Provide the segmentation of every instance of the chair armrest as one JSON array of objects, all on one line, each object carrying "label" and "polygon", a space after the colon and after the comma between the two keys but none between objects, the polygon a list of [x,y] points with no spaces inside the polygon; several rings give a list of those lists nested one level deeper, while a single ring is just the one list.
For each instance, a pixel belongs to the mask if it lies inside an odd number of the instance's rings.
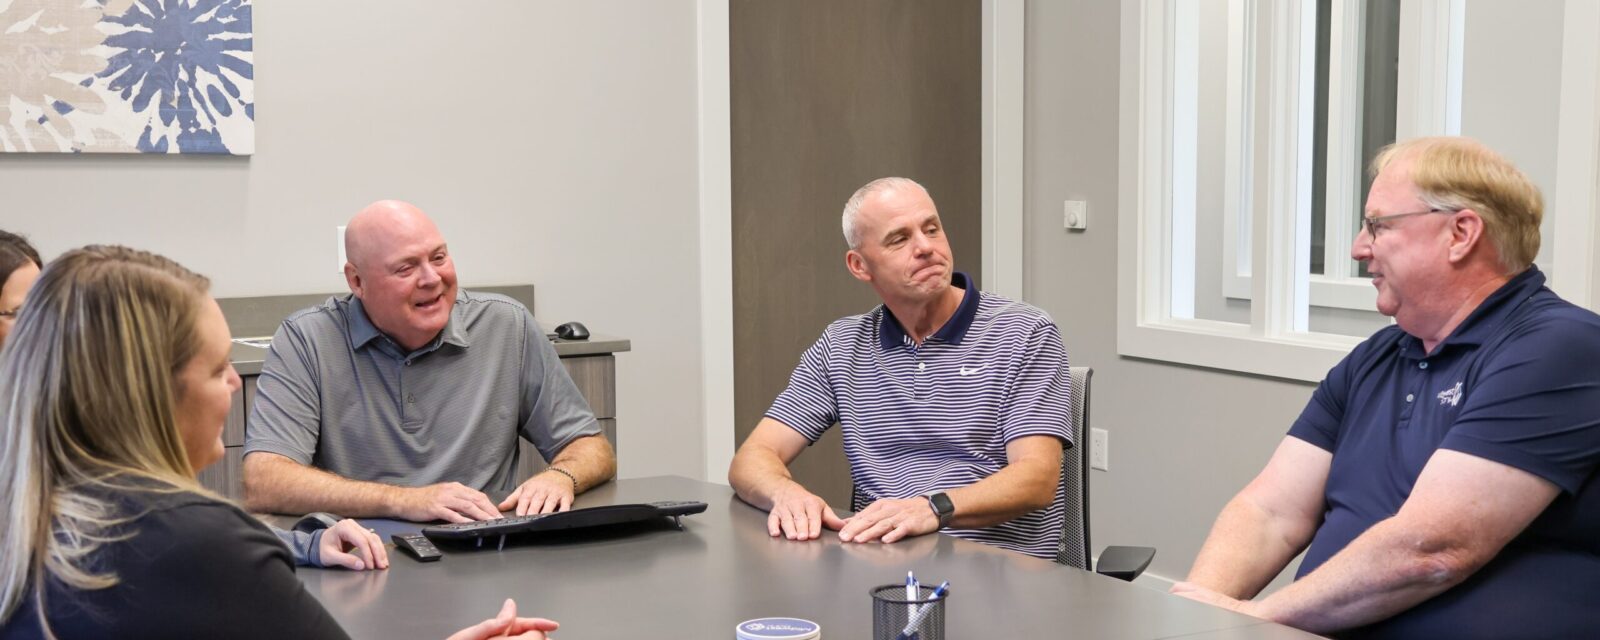
[{"label": "chair armrest", "polygon": [[1103,550],[1095,565],[1095,573],[1131,582],[1144,572],[1153,559],[1157,549],[1150,547],[1110,546]]}]

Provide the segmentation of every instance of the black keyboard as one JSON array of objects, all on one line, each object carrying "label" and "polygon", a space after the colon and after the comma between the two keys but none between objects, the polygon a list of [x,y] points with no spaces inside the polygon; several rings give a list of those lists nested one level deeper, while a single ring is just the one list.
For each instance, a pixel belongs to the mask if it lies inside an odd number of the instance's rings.
[{"label": "black keyboard", "polygon": [[642,521],[663,517],[678,517],[705,512],[707,503],[692,501],[663,501],[647,503],[610,505],[585,508],[555,513],[519,516],[507,516],[500,519],[428,526],[421,532],[430,539],[468,540],[524,533],[556,531]]}]

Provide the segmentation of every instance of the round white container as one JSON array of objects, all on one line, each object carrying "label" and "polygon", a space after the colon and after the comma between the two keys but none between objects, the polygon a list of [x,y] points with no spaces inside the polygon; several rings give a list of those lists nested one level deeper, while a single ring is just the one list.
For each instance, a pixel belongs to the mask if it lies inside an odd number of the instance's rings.
[{"label": "round white container", "polygon": [[736,640],[820,640],[820,626],[813,622],[796,618],[773,617],[748,620],[736,626]]}]

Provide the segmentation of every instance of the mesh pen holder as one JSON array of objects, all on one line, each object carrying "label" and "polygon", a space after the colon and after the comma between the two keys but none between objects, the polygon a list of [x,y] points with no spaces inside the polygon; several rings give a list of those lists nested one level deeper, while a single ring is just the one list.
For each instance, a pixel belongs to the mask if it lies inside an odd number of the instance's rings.
[{"label": "mesh pen holder", "polygon": [[949,591],[939,598],[933,598],[935,588],[921,585],[916,599],[907,598],[906,584],[888,584],[871,589],[873,613],[873,640],[943,640],[945,636],[945,604],[950,595]]}]

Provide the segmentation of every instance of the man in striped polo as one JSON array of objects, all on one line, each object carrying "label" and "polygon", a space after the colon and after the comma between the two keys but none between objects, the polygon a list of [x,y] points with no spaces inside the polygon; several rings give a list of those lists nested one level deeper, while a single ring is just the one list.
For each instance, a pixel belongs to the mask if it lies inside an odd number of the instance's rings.
[{"label": "man in striped polo", "polygon": [[[1037,308],[978,290],[965,274],[953,272],[953,256],[936,208],[926,190],[911,179],[890,177],[867,183],[848,200],[842,215],[848,271],[876,291],[884,303],[867,313],[836,320],[803,355],[790,382],[734,457],[728,478],[742,500],[769,511],[769,534],[799,541],[818,538],[823,527],[836,531],[843,542],[891,542],[939,531],[1044,558],[1054,557],[1065,513],[1059,480],[1063,446],[1069,443],[1067,358],[1057,328],[1047,314]],[[836,422],[840,426],[856,492],[853,517],[839,519],[823,500],[793,480],[786,466]]]}]

